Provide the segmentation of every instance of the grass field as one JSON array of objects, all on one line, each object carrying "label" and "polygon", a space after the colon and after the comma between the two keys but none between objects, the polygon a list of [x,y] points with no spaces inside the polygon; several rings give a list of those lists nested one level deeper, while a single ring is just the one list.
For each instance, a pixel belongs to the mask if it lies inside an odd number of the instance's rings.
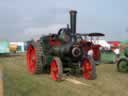
[{"label": "grass field", "polygon": [[3,66],[4,70],[4,84],[5,96],[128,96],[128,74],[125,74],[117,72],[116,65],[114,64],[102,64],[98,66],[97,67],[97,79],[95,80],[87,81],[89,80],[84,80],[82,77],[78,78],[73,76],[68,77],[79,81],[83,83],[81,84],[76,84],[72,82],[66,80],[59,82],[52,81],[50,75],[46,74],[38,75],[32,75],[27,72],[26,65],[25,56],[23,55],[19,56],[5,57],[0,57],[0,64]]}]

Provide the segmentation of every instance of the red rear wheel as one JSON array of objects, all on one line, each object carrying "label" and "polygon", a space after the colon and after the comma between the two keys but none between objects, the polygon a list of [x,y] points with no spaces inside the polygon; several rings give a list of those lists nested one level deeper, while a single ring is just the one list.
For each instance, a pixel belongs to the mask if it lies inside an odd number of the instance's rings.
[{"label": "red rear wheel", "polygon": [[43,53],[42,48],[40,42],[35,42],[33,41],[29,46],[27,50],[27,55],[26,53],[27,57],[27,67],[29,72],[33,74],[39,74],[43,72],[43,69],[44,65],[42,61],[42,51]]},{"label": "red rear wheel", "polygon": [[36,60],[37,62],[36,57],[37,59],[36,54],[35,48],[31,45],[30,45],[27,52],[27,60],[28,68],[29,72],[33,74],[34,72],[35,74],[36,65],[35,67],[36,64]]},{"label": "red rear wheel", "polygon": [[63,71],[62,64],[61,60],[57,57],[53,58],[53,60],[51,61],[50,68],[50,72],[52,79],[56,81],[57,80],[61,80],[63,78],[61,78]]},{"label": "red rear wheel", "polygon": [[96,75],[95,64],[94,64],[88,59],[84,59],[82,63],[82,73],[84,78],[88,80],[91,80],[96,78]]}]

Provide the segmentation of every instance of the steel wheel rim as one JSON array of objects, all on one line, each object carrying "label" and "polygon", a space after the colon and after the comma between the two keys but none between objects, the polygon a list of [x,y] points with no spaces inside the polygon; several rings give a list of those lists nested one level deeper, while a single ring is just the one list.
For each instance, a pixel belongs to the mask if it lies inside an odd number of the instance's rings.
[{"label": "steel wheel rim", "polygon": [[84,61],[83,59],[82,68],[82,73],[84,78],[88,80],[91,78],[92,65],[91,64],[89,61],[90,60],[85,59]]},{"label": "steel wheel rim", "polygon": [[30,45],[27,51],[27,64],[29,72],[33,74],[34,72],[35,74],[36,64],[36,53],[35,48],[31,45]]},{"label": "steel wheel rim", "polygon": [[56,60],[52,60],[50,67],[50,70],[52,79],[56,81],[57,79],[58,81],[58,75],[59,71]]}]

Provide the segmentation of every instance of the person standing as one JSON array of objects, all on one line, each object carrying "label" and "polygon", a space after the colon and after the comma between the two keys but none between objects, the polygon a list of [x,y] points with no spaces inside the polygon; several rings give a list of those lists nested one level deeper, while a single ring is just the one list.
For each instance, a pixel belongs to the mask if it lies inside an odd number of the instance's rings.
[{"label": "person standing", "polygon": [[120,47],[115,47],[117,48],[113,48],[112,50],[114,54],[114,58],[113,63],[117,63],[118,59],[119,61],[120,55]]}]

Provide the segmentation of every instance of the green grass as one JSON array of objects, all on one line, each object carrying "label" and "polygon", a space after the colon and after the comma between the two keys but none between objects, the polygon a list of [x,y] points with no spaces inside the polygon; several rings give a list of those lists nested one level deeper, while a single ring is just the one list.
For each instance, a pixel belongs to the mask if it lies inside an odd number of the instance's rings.
[{"label": "green grass", "polygon": [[[72,90],[69,91],[67,87],[67,89],[64,88],[66,87],[63,83],[62,81],[62,83],[58,83],[51,80],[49,76],[45,75],[37,75],[37,76],[29,74],[26,71],[26,66],[24,66],[25,62],[26,61],[21,61],[24,59],[21,57],[18,57],[14,58],[8,58],[4,60],[9,63],[4,63],[4,67],[5,71],[4,69],[5,79],[5,95],[8,96],[54,96],[55,93],[56,95],[57,96],[65,96],[65,93],[68,96],[72,96],[69,94],[73,94]],[[63,90],[63,92],[60,91]]]},{"label": "green grass", "polygon": [[91,87],[86,86],[82,85],[77,85],[68,81],[65,80],[61,82],[58,82],[52,81],[50,75],[46,74],[38,75],[32,75],[27,72],[26,65],[25,56],[23,55],[24,56],[8,57],[1,57],[0,60],[0,64],[3,66],[4,70],[4,82],[5,96],[128,96],[128,74],[124,74],[117,72],[116,65],[114,64],[102,64],[98,66],[97,67],[97,74],[98,76],[96,80],[89,81],[85,80],[81,77],[80,78],[72,77],[82,82],[91,86]]}]

